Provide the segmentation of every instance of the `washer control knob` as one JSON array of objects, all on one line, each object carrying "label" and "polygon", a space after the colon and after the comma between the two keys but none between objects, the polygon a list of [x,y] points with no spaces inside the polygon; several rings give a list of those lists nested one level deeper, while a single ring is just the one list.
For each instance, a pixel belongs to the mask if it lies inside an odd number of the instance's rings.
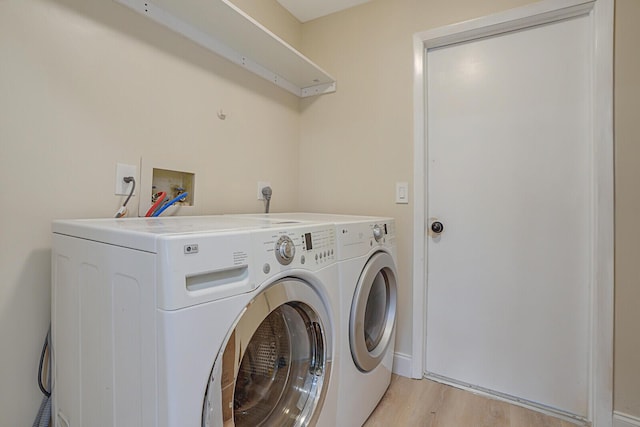
[{"label": "washer control knob", "polygon": [[276,257],[279,263],[283,265],[287,265],[292,262],[295,254],[295,245],[293,241],[287,236],[282,236],[277,242],[275,247],[275,251]]},{"label": "washer control knob", "polygon": [[384,234],[382,229],[379,225],[375,224],[373,228],[373,235],[376,241],[378,242],[381,240],[382,240]]}]

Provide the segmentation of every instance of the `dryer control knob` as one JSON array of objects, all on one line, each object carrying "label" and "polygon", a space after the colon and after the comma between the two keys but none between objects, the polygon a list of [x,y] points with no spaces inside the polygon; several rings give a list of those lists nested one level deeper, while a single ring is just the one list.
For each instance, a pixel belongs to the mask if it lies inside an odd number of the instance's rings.
[{"label": "dryer control knob", "polygon": [[278,261],[281,265],[286,265],[290,264],[293,260],[295,253],[295,245],[293,241],[287,236],[282,236],[277,242],[275,248],[276,257]]},{"label": "dryer control knob", "polygon": [[375,239],[375,240],[379,242],[383,237],[384,234],[382,229],[379,225],[375,224],[373,228],[373,235]]}]

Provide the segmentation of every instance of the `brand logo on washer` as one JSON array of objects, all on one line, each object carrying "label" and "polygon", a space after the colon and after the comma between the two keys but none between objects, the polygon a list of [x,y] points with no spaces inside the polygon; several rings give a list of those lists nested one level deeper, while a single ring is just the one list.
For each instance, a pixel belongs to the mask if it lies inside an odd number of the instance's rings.
[{"label": "brand logo on washer", "polygon": [[194,254],[199,252],[198,244],[190,244],[184,246],[184,254]]}]

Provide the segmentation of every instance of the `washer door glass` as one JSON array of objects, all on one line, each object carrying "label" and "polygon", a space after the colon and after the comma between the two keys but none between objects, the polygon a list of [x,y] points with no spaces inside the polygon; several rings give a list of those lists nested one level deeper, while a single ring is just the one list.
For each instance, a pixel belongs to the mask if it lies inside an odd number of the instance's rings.
[{"label": "washer door glass", "polygon": [[224,350],[214,365],[205,397],[203,416],[203,426],[307,426],[316,418],[322,403],[330,370],[330,362],[326,361],[332,347],[328,344],[323,325],[328,325],[327,312],[318,296],[302,281],[288,280],[274,285],[250,303],[227,340]]},{"label": "washer door glass", "polygon": [[365,266],[360,276],[353,299],[350,317],[350,344],[352,356],[356,365],[361,371],[366,372],[373,370],[381,361],[392,339],[396,313],[397,284],[393,258],[387,252],[378,252],[371,257]]}]

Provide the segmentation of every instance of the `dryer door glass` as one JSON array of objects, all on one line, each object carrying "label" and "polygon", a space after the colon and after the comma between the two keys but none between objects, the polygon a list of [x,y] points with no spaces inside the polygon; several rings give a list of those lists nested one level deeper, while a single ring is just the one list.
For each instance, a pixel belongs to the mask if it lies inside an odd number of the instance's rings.
[{"label": "dryer door glass", "polygon": [[373,351],[380,342],[383,336],[387,319],[387,315],[389,303],[389,299],[388,284],[385,276],[382,272],[378,272],[374,279],[367,299],[364,320],[364,329],[365,341],[368,351]]},{"label": "dryer door glass", "polygon": [[365,266],[360,276],[352,302],[349,327],[349,334],[351,353],[355,364],[362,372],[367,372],[376,368],[382,360],[393,337],[396,313],[397,286],[394,260],[387,252],[378,252],[371,257]]},{"label": "dryer door glass", "polygon": [[[328,315],[317,294],[304,296],[304,292],[311,289],[303,281],[287,280],[271,287],[251,302],[227,340],[224,352],[218,358],[222,363],[215,363],[210,379],[204,406],[203,426],[307,426],[314,422],[323,400],[330,368],[327,357],[332,348],[327,342],[324,325],[328,324]],[[297,288],[296,298],[307,301],[292,301],[285,293],[272,291],[279,289],[284,290]]]}]

